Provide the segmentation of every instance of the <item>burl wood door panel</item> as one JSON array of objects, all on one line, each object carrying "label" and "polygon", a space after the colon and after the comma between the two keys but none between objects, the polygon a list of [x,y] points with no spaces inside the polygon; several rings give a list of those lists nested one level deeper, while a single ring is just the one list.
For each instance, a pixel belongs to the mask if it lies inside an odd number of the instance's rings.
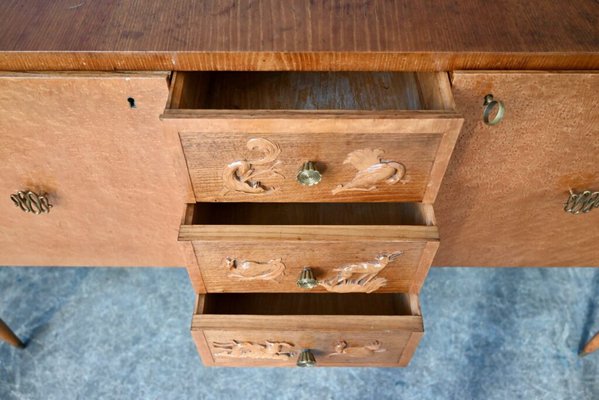
[{"label": "burl wood door panel", "polygon": [[[185,187],[176,178],[172,154],[158,118],[168,94],[166,74],[2,74],[0,80],[0,265],[65,266],[176,266],[183,265],[176,239],[181,217]],[[9,198],[12,193],[26,189],[46,193],[53,206],[49,214],[36,215],[20,211]],[[128,97],[135,100],[135,108],[131,108]]]},{"label": "burl wood door panel", "polygon": [[[465,117],[465,123],[438,196],[435,208],[442,240],[434,265],[443,266],[599,266],[599,209],[580,215],[567,214],[563,209],[570,191],[599,190],[599,113],[595,99],[599,90],[599,73],[518,73],[456,72],[453,82],[456,107]],[[504,102],[506,108],[505,119],[496,126],[486,126],[482,120],[482,97],[490,93]]]}]

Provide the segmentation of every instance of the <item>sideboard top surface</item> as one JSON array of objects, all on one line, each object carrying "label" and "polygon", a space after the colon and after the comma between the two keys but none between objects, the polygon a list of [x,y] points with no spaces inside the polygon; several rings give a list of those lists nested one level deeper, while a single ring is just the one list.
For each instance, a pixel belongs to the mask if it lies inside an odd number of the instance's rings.
[{"label": "sideboard top surface", "polygon": [[595,0],[550,1],[544,0],[509,0],[495,1],[473,0],[435,1],[393,0],[338,0],[332,1],[296,0],[225,0],[113,1],[85,0],[3,0],[0,6],[0,70],[413,70],[502,69],[599,69],[599,3]]}]

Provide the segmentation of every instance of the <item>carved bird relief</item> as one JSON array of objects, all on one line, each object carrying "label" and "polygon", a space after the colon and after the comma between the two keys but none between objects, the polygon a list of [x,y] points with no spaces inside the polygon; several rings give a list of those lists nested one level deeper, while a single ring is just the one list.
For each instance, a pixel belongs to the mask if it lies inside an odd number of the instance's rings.
[{"label": "carved bird relief", "polygon": [[238,160],[227,165],[224,169],[222,177],[224,188],[220,195],[224,196],[231,192],[237,192],[249,194],[266,194],[276,189],[265,184],[260,179],[267,179],[276,176],[284,178],[276,168],[281,162],[276,160],[281,152],[280,146],[264,138],[252,138],[247,143],[247,148],[251,151],[257,151],[261,153],[263,157],[252,160]]},{"label": "carved bird relief", "polygon": [[[375,258],[375,261],[352,264],[348,264],[332,270],[338,273],[335,277],[318,282],[323,287],[328,291],[339,293],[345,293],[360,292],[371,293],[379,289],[387,284],[387,279],[377,276],[387,265],[397,259],[402,254],[401,250],[393,253],[380,255]],[[359,275],[356,279],[353,275]]]},{"label": "carved bird relief", "polygon": [[377,184],[384,182],[389,185],[397,183],[404,177],[406,170],[405,166],[398,162],[388,160],[384,160],[380,158],[385,152],[379,149],[368,149],[363,149],[357,150],[349,154],[343,164],[350,164],[358,171],[352,181],[344,185],[339,185],[332,190],[333,195],[346,191],[371,191],[377,189]]},{"label": "carved bird relief", "polygon": [[377,353],[384,352],[387,350],[381,347],[382,343],[375,341],[370,344],[363,346],[349,346],[347,342],[342,340],[338,342],[335,346],[335,351],[327,356],[330,357],[338,356],[342,355],[347,356],[353,358],[363,358],[371,356]]},{"label": "carved bird relief", "polygon": [[244,260],[239,261],[237,258],[226,257],[223,263],[224,266],[229,272],[227,277],[239,280],[274,280],[283,274],[286,267],[281,258],[276,259],[265,262],[260,262]]},{"label": "carved bird relief", "polygon": [[233,340],[225,343],[215,342],[212,343],[213,348],[223,350],[222,352],[216,353],[213,355],[220,357],[243,358],[264,359],[287,360],[296,355],[292,351],[295,345],[284,342],[272,342],[268,340],[263,344]]}]

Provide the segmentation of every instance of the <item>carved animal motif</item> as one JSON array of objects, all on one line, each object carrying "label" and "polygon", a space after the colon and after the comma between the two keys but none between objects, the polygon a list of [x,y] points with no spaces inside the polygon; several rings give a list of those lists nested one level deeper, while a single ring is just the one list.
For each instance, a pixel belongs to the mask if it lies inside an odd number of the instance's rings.
[{"label": "carved animal motif", "polygon": [[[370,293],[379,289],[387,284],[387,280],[381,277],[377,277],[377,274],[402,254],[401,250],[390,254],[385,254],[377,256],[375,261],[352,264],[348,264],[333,270],[338,273],[335,277],[320,281],[319,285],[323,287],[328,291],[339,293],[350,293],[361,292]],[[359,274],[357,278],[352,277]]]},{"label": "carved animal motif", "polygon": [[318,284],[330,292],[341,293],[371,293],[379,289],[387,284],[387,279],[380,277],[378,277],[374,274],[369,274],[357,279],[346,279],[340,280],[336,278],[320,281]]},{"label": "carved animal motif", "polygon": [[283,274],[286,267],[280,258],[264,262],[260,262],[244,260],[239,261],[235,258],[228,257],[223,261],[224,266],[229,272],[227,277],[239,280],[274,280]]},{"label": "carved animal motif", "polygon": [[296,354],[291,351],[294,347],[294,345],[286,342],[275,342],[267,341],[263,344],[248,342],[244,342],[234,340],[225,343],[213,342],[212,345],[215,349],[222,349],[223,351],[213,355],[220,357],[243,358],[264,359],[287,360]]},{"label": "carved animal motif", "polygon": [[338,356],[342,355],[347,356],[353,358],[363,358],[371,356],[377,353],[384,352],[387,350],[381,347],[382,344],[378,341],[375,341],[370,344],[363,346],[349,346],[346,341],[339,341],[335,347],[335,352],[329,354],[328,357]]},{"label": "carved animal motif", "polygon": [[224,169],[222,177],[223,179],[224,188],[220,195],[227,195],[230,191],[250,194],[264,194],[275,190],[275,188],[264,184],[258,179],[270,178],[274,176],[283,177],[276,168],[281,162],[276,160],[281,151],[278,145],[264,138],[252,138],[247,143],[247,148],[251,151],[258,151],[262,153],[262,157],[254,160],[239,160],[227,165]]},{"label": "carved animal motif", "polygon": [[346,191],[371,191],[376,189],[378,184],[384,182],[388,184],[394,184],[400,181],[404,177],[406,170],[404,165],[398,162],[388,160],[384,160],[380,158],[385,152],[379,149],[372,150],[367,148],[355,151],[349,154],[343,164],[350,164],[358,171],[352,181],[344,185],[339,185],[332,190],[333,195]]},{"label": "carved animal motif", "polygon": [[377,274],[389,264],[403,253],[399,251],[394,253],[379,255],[374,262],[365,262],[353,264],[348,264],[341,267],[332,270],[338,272],[338,280],[350,279],[353,274]]}]

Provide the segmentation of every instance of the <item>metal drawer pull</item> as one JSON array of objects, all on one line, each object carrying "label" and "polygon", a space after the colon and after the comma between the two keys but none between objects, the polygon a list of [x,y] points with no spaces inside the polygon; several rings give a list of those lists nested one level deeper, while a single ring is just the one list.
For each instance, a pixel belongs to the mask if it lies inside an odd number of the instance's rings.
[{"label": "metal drawer pull", "polygon": [[311,289],[317,286],[318,282],[315,278],[314,274],[311,268],[307,267],[304,267],[297,282],[297,286],[303,289]]},{"label": "metal drawer pull", "polygon": [[296,365],[299,367],[312,367],[316,366],[316,361],[314,356],[310,349],[303,349],[299,355]]},{"label": "metal drawer pull", "polygon": [[[483,107],[484,106],[483,116],[483,120],[485,124],[492,126],[497,124],[502,121],[505,113],[505,108],[504,103],[498,100],[494,100],[493,94],[489,94],[484,97]],[[497,106],[497,112],[493,119],[489,119],[493,111]]]},{"label": "metal drawer pull", "polygon": [[581,193],[575,193],[571,190],[567,201],[564,207],[564,211],[575,215],[583,213],[587,213],[591,211],[595,208],[599,208],[599,192],[594,192],[587,190]]},{"label": "metal drawer pull", "polygon": [[46,213],[47,214],[53,206],[50,204],[48,199],[45,194],[37,194],[31,191],[19,191],[11,195],[10,197],[14,204],[23,211],[28,213],[32,213],[37,215]]},{"label": "metal drawer pull", "polygon": [[297,175],[297,181],[301,184],[307,186],[312,186],[318,184],[321,180],[322,177],[320,172],[316,168],[314,162],[308,161],[303,164],[300,170]]}]

